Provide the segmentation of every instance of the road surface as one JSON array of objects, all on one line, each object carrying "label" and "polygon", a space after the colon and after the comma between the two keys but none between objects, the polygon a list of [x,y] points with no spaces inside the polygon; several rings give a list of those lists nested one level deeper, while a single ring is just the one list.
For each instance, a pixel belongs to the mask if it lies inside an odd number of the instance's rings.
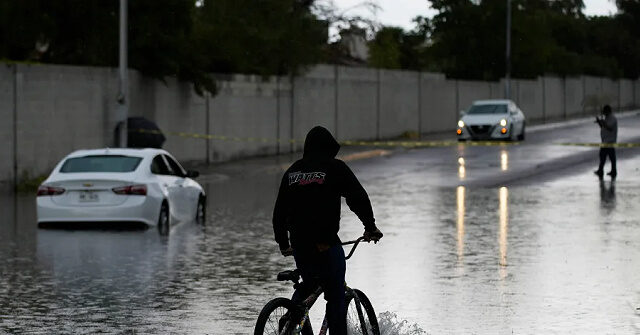
[{"label": "road surface", "polygon": [[[598,128],[589,121],[531,128],[524,143],[493,146],[451,146],[415,149],[354,147],[343,148],[348,162],[370,194],[378,224],[386,237],[378,244],[362,245],[348,263],[347,282],[367,293],[386,324],[404,320],[430,334],[520,334],[524,333],[635,334],[640,330],[640,148],[618,150],[618,180],[601,182],[592,174],[598,161],[596,148],[556,145],[568,142],[598,142]],[[291,295],[291,286],[275,281],[276,272],[293,267],[293,259],[281,257],[272,236],[271,213],[281,173],[299,154],[213,165],[202,170],[201,182],[208,193],[208,223],[203,227],[191,222],[175,225],[166,239],[155,231],[36,229],[34,197],[0,195],[0,333],[67,333],[250,334],[260,309],[271,297]],[[640,142],[640,115],[620,117],[620,141]],[[341,237],[346,240],[360,236],[363,227],[343,205]],[[360,159],[372,150],[386,150],[384,156]],[[320,306],[313,315],[320,317]]]}]

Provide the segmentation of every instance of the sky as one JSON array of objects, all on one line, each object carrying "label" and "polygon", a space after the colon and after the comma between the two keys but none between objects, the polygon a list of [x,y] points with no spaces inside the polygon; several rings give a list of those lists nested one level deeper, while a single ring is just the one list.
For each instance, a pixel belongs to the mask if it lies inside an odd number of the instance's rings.
[{"label": "sky", "polygon": [[[416,16],[420,15],[429,17],[433,16],[436,12],[430,8],[428,0],[375,0],[381,9],[375,14],[353,7],[363,2],[363,0],[334,0],[334,2],[341,10],[345,10],[347,14],[358,14],[372,18],[376,17],[379,22],[384,25],[400,26],[408,30],[413,29],[412,19]],[[585,5],[584,13],[589,16],[600,15],[612,15],[617,11],[614,0],[583,0]]]}]

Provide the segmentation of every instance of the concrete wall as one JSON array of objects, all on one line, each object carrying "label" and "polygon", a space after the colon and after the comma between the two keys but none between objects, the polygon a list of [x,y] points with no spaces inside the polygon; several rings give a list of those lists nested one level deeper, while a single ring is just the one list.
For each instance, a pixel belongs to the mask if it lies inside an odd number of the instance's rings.
[{"label": "concrete wall", "polygon": [[611,105],[614,110],[619,109],[620,105],[620,92],[619,81],[615,81],[608,78],[601,78],[602,84],[602,89],[601,94],[604,95],[604,99],[602,100],[600,105],[607,104]]},{"label": "concrete wall", "polygon": [[10,66],[0,65],[0,154],[0,182],[5,181],[13,181],[14,177],[14,110],[15,106],[14,95],[14,87],[15,83],[14,68]]},{"label": "concrete wall", "polygon": [[443,74],[422,73],[421,86],[421,130],[424,132],[440,132],[450,130],[456,125],[459,109],[457,101],[457,85],[456,81],[446,80]]},{"label": "concrete wall", "polygon": [[[293,86],[293,92],[292,127],[293,139],[304,140],[307,131],[315,125],[320,125],[335,133],[336,117],[336,71],[335,67],[322,65],[312,69],[305,77],[295,78]],[[302,149],[302,143],[298,142],[293,146],[294,150],[298,150]]]},{"label": "concrete wall", "polygon": [[475,100],[486,99],[490,98],[492,94],[490,85],[488,82],[474,81],[469,81],[457,80],[458,101],[458,105],[460,110],[467,110]]},{"label": "concrete wall", "polygon": [[[207,112],[205,104],[205,98],[199,96],[191,89],[186,85],[179,85],[175,79],[167,79],[167,85],[157,81],[153,83],[154,87],[154,99],[149,101],[154,108],[155,116],[153,119],[161,129],[174,132],[181,132],[197,134],[207,134]],[[195,141],[191,138],[185,137],[173,137],[167,141],[164,148],[173,153],[180,156],[182,160],[200,160],[206,157],[206,141]],[[136,111],[131,111],[133,115],[137,114]]]},{"label": "concrete wall", "polygon": [[[210,99],[210,134],[226,134],[230,136],[249,139],[244,142],[234,138],[229,141],[211,141],[209,154],[212,161],[221,161],[254,155],[267,155],[277,153],[278,149],[277,137],[279,124],[278,115],[278,84],[277,80],[264,81],[260,78],[253,76],[235,76],[234,81],[223,83],[223,90],[214,98]],[[207,114],[204,105],[200,113],[203,117]],[[207,141],[195,141],[205,145]],[[195,142],[187,137],[186,141]],[[262,139],[270,139],[266,143]],[[193,129],[194,134],[199,132]]]},{"label": "concrete wall", "polygon": [[378,83],[380,72],[362,68],[339,67],[337,72],[338,76],[337,87],[337,130],[335,134],[339,140],[350,139],[375,139],[378,131],[378,116],[380,106],[377,97],[379,87]]},{"label": "concrete wall", "polygon": [[[218,77],[219,91],[215,97],[196,95],[190,85],[168,78],[165,83],[145,77],[134,71],[130,71],[130,116],[143,116],[155,121],[165,133],[175,133],[226,136],[226,140],[208,140],[186,136],[168,135],[165,147],[181,161],[216,162],[250,156],[278,154],[301,149],[306,132],[315,125],[325,126],[341,140],[364,140],[396,137],[408,132],[433,133],[453,130],[460,110],[468,108],[474,99],[503,98],[505,82],[489,82],[448,80],[442,74],[319,65],[298,78],[278,77],[266,78],[242,75],[230,75]],[[0,148],[0,182],[14,182],[14,169],[18,176],[36,176],[46,174],[63,156],[76,149],[113,146],[116,121],[118,80],[116,69],[43,65],[1,65],[0,70]],[[542,122],[579,116],[595,112],[604,103],[629,109],[640,104],[640,83],[628,80],[617,81],[593,77],[560,78],[545,77],[534,80],[513,80],[511,92],[530,122]],[[16,170],[13,158],[14,146],[17,150]]]},{"label": "concrete wall", "polygon": [[397,137],[406,132],[417,132],[420,117],[419,112],[419,95],[418,72],[380,70],[380,126],[379,133],[381,138]]},{"label": "concrete wall", "polygon": [[584,113],[585,109],[583,104],[585,96],[584,93],[584,78],[565,78],[565,95],[564,97],[565,109],[567,117],[572,117],[580,115]]},{"label": "concrete wall", "polygon": [[636,80],[634,83],[634,105],[637,109],[638,106],[640,106],[640,80]]},{"label": "concrete wall", "polygon": [[106,133],[109,120],[108,103],[116,94],[111,95],[105,85],[109,70],[77,67],[17,65],[16,83],[17,127],[17,158],[18,174],[34,176],[50,169],[65,155],[77,149],[101,147],[105,146],[105,139],[111,137]]},{"label": "concrete wall", "polygon": [[542,77],[540,79],[542,83],[544,101],[543,102],[543,120],[545,121],[562,119],[565,117],[564,94],[564,83],[562,78],[548,77]]},{"label": "concrete wall", "polygon": [[626,109],[634,106],[634,102],[633,81],[625,79],[621,79],[619,83],[620,83],[620,109]]},{"label": "concrete wall", "polygon": [[524,112],[529,122],[544,121],[544,110],[543,104],[544,100],[542,87],[543,87],[541,80],[515,80],[514,83],[516,85],[515,96],[515,101]]}]

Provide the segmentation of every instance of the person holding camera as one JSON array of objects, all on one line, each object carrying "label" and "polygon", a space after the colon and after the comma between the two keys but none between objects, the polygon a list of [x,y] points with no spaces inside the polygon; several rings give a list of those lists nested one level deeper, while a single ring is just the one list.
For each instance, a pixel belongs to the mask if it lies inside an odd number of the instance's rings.
[{"label": "person holding camera", "polygon": [[593,172],[601,179],[603,178],[603,171],[607,156],[609,157],[611,168],[610,172],[606,173],[613,179],[615,179],[617,175],[616,162],[616,156],[615,149],[613,144],[617,142],[617,135],[618,129],[617,120],[613,113],[611,107],[608,105],[604,105],[602,112],[603,116],[601,117],[596,116],[595,123],[599,124],[602,143],[599,154],[600,161],[598,170]]}]

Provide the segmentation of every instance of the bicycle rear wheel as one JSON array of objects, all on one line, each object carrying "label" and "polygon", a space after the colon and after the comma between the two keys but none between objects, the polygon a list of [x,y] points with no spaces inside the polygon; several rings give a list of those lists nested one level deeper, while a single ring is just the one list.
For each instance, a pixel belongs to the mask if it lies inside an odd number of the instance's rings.
[{"label": "bicycle rear wheel", "polygon": [[[349,335],[358,335],[362,334],[373,335],[380,335],[380,332],[377,318],[375,312],[371,303],[367,296],[361,291],[357,289],[352,289],[350,294],[348,293],[346,298],[347,300],[347,329]],[[358,303],[359,301],[361,313],[358,313]],[[356,294],[358,299],[354,298]]]},{"label": "bicycle rear wheel", "polygon": [[[302,317],[304,316],[302,311],[289,299],[283,298],[277,298],[268,302],[263,308],[258,318],[254,332],[254,335],[285,335],[293,334],[299,325]],[[306,320],[305,324],[302,330],[301,334],[306,335],[313,335],[309,320]]]}]

